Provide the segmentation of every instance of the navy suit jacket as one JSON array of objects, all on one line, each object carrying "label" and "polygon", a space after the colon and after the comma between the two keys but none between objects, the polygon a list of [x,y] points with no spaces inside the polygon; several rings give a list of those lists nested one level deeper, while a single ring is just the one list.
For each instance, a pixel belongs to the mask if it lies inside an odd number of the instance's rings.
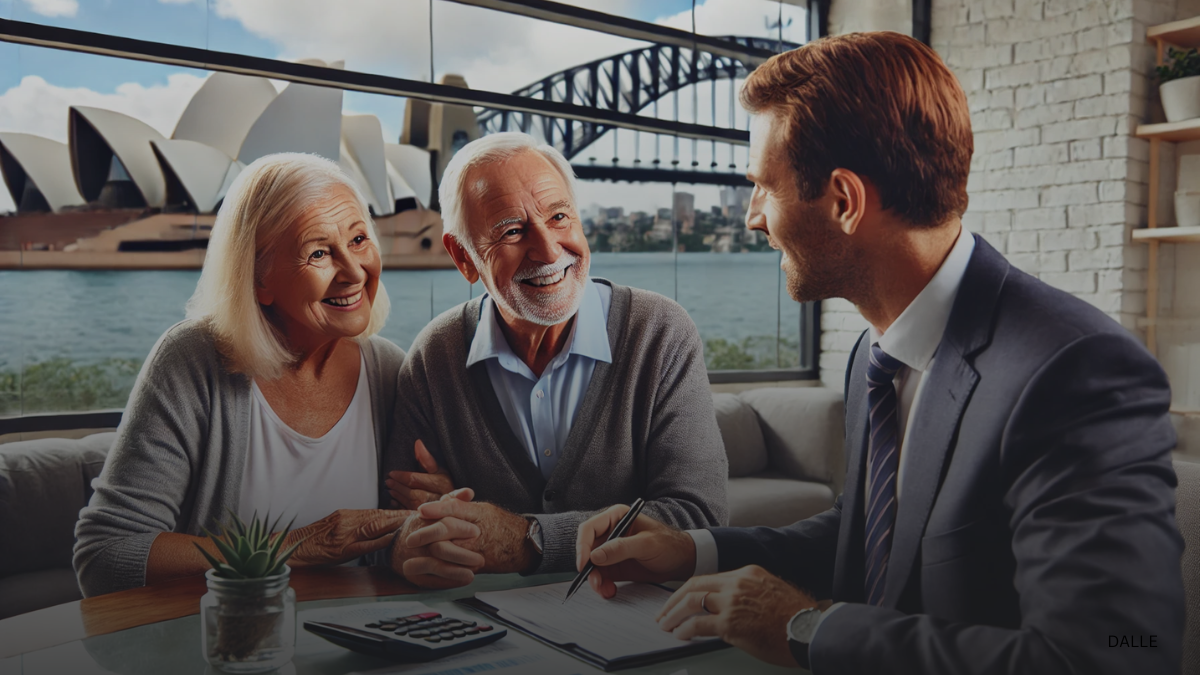
[{"label": "navy suit jacket", "polygon": [[[868,429],[865,376],[869,346],[864,332],[849,360],[846,384],[846,488],[831,510],[784,528],[714,528],[721,571],[757,564],[819,597],[847,603],[823,621],[809,649],[813,673],[1056,673],[1179,673],[1184,622],[1184,597],[1180,561],[1184,545],[1174,520],[1175,475],[1168,455],[1176,440],[1168,416],[1170,394],[1167,378],[1153,357],[1128,332],[1092,306],[1015,269],[979,237],[902,449],[907,458],[882,606],[865,605],[864,482]],[[1109,648],[1110,636],[1155,636],[1156,648]]]}]

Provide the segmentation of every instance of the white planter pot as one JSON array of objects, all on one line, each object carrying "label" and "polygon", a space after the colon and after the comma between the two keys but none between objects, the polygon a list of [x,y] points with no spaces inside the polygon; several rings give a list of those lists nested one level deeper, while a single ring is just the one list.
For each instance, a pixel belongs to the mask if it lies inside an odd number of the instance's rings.
[{"label": "white planter pot", "polygon": [[1200,227],[1200,192],[1175,192],[1176,225],[1180,227]]},{"label": "white planter pot", "polygon": [[1200,76],[1192,76],[1169,81],[1160,85],[1160,94],[1165,114],[1168,122],[1176,122],[1200,117]]}]

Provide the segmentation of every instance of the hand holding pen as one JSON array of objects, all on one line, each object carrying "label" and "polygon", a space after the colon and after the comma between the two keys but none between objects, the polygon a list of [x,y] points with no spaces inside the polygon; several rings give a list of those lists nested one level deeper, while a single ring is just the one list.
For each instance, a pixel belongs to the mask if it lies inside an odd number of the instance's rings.
[{"label": "hand holding pen", "polygon": [[577,555],[576,566],[581,571],[590,564],[593,568],[587,577],[593,589],[603,597],[610,598],[618,592],[614,582],[627,581],[658,583],[675,580],[682,581],[690,578],[695,568],[695,548],[691,535],[661,523],[646,515],[639,515],[632,519],[624,536],[617,538],[610,535],[620,521],[632,508],[624,505],[616,505],[594,516],[580,526],[576,546]]}]

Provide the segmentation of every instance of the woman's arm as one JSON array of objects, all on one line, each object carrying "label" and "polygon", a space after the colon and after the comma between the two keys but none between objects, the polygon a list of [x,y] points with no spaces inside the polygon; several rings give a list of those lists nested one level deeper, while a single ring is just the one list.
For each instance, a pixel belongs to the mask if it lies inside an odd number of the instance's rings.
[{"label": "woman's arm", "polygon": [[[160,578],[158,571],[148,574],[149,555],[159,534],[174,532],[195,477],[193,473],[209,431],[211,382],[217,378],[215,352],[194,323],[182,323],[167,331],[151,351],[135,383],[118,432],[88,506],[82,510],[76,528],[74,565],[84,597],[144,586],[148,577]],[[213,356],[206,365],[205,346]],[[166,575],[173,574],[170,567],[163,569]]]},{"label": "woman's arm", "polygon": [[212,567],[196,548],[197,544],[219,560],[224,559],[214,544],[207,538],[172,532],[162,532],[153,541],[147,561],[145,579],[146,586],[177,578],[202,574]]}]

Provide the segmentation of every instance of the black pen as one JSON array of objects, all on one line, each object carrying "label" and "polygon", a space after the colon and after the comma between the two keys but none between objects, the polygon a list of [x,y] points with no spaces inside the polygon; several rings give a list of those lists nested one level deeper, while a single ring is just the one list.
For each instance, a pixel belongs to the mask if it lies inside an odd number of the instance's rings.
[{"label": "black pen", "polygon": [[[644,499],[639,497],[631,506],[628,512],[619,520],[606,542],[622,537],[627,531],[642,509],[645,503]],[[563,601],[563,605],[577,592],[594,568],[594,564],[589,560],[574,580],[571,585]]]}]

